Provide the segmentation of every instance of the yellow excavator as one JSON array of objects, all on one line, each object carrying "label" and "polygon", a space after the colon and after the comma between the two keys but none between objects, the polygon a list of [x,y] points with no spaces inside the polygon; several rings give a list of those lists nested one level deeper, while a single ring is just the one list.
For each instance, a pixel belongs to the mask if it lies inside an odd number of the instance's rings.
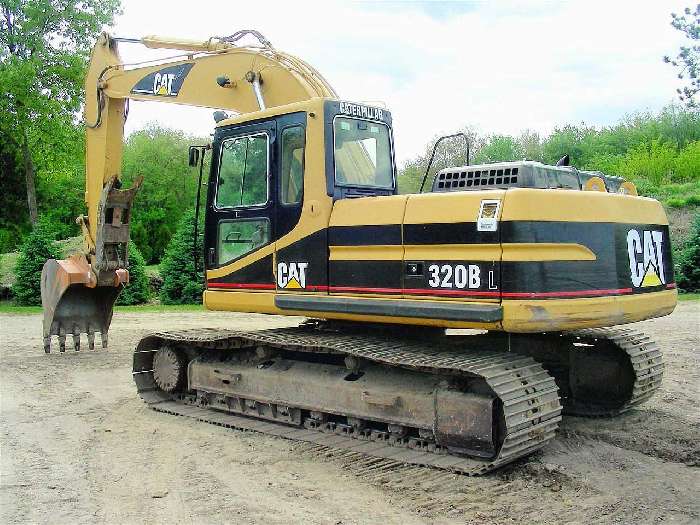
[{"label": "yellow excavator", "polygon": [[[200,42],[156,37],[121,39],[102,34],[94,47],[86,81],[86,215],[78,218],[86,243],[85,255],[46,262],[42,275],[45,351],[57,336],[61,352],[69,335],[77,351],[84,333],[92,350],[97,332],[106,348],[113,303],[129,279],[127,253],[132,204],[141,180],[129,189],[121,188],[120,172],[124,125],[130,99],[216,108],[212,144],[190,147],[189,165],[201,167],[205,151],[212,152],[204,210],[204,306],[210,310],[305,316],[308,320],[293,328],[246,331],[205,329],[151,333],[140,341],[133,356],[133,376],[140,396],[155,410],[384,458],[471,474],[484,473],[541,448],[553,438],[562,415],[615,416],[647,400],[660,385],[664,364],[657,344],[631,328],[609,328],[671,313],[677,301],[667,217],[658,201],[638,196],[633,184],[600,173],[525,161],[451,167],[438,171],[420,194],[398,194],[391,115],[385,108],[342,100],[310,64],[276,49],[255,30]],[[148,63],[123,64],[116,48],[125,41],[153,48],[178,49],[176,56]]]}]

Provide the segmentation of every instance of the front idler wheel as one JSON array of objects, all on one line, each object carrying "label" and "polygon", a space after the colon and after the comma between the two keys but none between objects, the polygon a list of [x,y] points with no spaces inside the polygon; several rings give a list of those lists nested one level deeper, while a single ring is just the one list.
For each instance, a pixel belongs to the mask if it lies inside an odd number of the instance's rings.
[{"label": "front idler wheel", "polygon": [[187,364],[184,356],[180,351],[167,347],[159,349],[154,356],[153,365],[153,375],[156,385],[165,392],[170,393],[182,390],[186,383],[186,376]]}]

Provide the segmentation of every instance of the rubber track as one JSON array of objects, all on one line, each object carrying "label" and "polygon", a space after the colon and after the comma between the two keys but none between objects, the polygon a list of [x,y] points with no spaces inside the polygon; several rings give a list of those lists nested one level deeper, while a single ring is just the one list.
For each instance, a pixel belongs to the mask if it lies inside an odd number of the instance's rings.
[{"label": "rubber track", "polygon": [[595,407],[581,403],[575,403],[565,408],[565,414],[569,415],[592,416],[599,416],[603,417],[619,415],[647,401],[661,387],[664,369],[663,357],[660,348],[650,337],[639,331],[628,328],[601,328],[599,329],[587,329],[567,333],[578,337],[612,341],[630,360],[635,376],[631,397],[621,406],[617,408],[605,408]]},{"label": "rubber track", "polygon": [[[561,417],[561,408],[557,387],[552,377],[530,357],[501,352],[473,352],[430,341],[402,340],[314,331],[302,327],[245,332],[222,330],[199,330],[154,333],[141,340],[134,354],[134,376],[141,398],[157,411],[190,417],[225,427],[256,431],[277,436],[360,453],[405,463],[429,466],[470,475],[483,474],[542,448],[554,437]],[[355,356],[386,365],[439,374],[458,374],[483,378],[501,399],[505,418],[505,437],[498,455],[491,460],[438,453],[429,450],[407,448],[405,440],[372,440],[366,436],[294,427],[266,420],[259,420],[189,405],[170,397],[155,386],[148,364],[156,350],[165,345],[233,350],[239,348],[248,348],[262,345],[291,351],[333,353]]]}]

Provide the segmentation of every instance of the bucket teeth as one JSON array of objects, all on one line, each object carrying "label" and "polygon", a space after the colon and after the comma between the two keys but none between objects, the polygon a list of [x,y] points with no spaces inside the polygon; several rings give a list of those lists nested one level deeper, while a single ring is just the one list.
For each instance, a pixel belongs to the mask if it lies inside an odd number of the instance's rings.
[{"label": "bucket teeth", "polygon": [[[95,350],[95,339],[96,333],[90,326],[85,331],[81,331],[80,327],[75,326],[72,331],[67,333],[64,328],[60,328],[57,335],[59,343],[59,348],[60,352],[65,352],[66,348],[66,340],[68,336],[72,336],[74,351],[80,351],[81,347],[81,334],[85,332],[87,336],[88,346],[89,350]],[[52,336],[51,335],[43,337],[43,345],[45,353],[50,353],[51,351]],[[106,349],[108,345],[108,337],[107,333],[100,333],[101,337],[101,344],[103,349]]]},{"label": "bucket teeth", "polygon": [[80,330],[78,326],[74,324],[73,331],[73,340],[74,350],[76,351],[80,351],[80,343],[81,345],[80,336]]}]

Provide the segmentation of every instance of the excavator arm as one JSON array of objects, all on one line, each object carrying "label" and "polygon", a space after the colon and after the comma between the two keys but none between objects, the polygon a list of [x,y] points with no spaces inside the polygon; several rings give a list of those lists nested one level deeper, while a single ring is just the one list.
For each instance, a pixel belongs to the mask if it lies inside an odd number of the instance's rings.
[{"label": "excavator arm", "polygon": [[[88,214],[76,218],[85,239],[86,252],[66,260],[48,260],[44,267],[41,280],[44,315],[44,349],[49,353],[51,337],[57,334],[61,351],[65,350],[65,335],[73,335],[75,348],[79,349],[81,333],[87,333],[90,347],[94,347],[94,333],[99,332],[105,347],[114,303],[121,289],[128,281],[128,246],[131,205],[141,183],[140,177],[131,189],[121,189],[121,169],[124,127],[130,99],[221,109],[241,114],[320,97],[336,97],[333,88],[312,66],[294,56],[278,51],[258,32],[245,30],[226,37],[214,37],[203,42],[150,36],[139,39],[120,39],[103,32],[93,48],[85,85],[86,159],[85,200]],[[140,44],[151,49],[172,49],[181,52],[167,59],[130,64],[123,63],[118,52],[119,41]],[[246,36],[256,37],[259,45],[243,46],[238,43]]]}]

